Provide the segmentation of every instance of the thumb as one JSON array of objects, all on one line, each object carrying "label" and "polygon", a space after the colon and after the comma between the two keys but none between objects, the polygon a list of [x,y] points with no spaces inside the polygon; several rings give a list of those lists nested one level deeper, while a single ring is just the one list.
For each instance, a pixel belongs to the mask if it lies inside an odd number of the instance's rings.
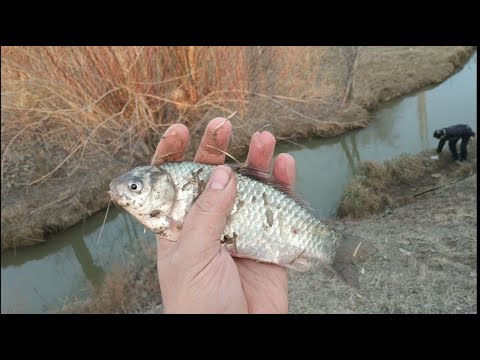
[{"label": "thumb", "polygon": [[227,219],[232,209],[236,195],[237,189],[237,181],[233,171],[229,166],[220,165],[212,173],[204,191],[198,198],[187,215],[182,230],[182,234],[178,244],[178,251],[187,256],[197,256],[200,254],[205,255],[205,252],[211,251],[214,253],[218,252],[222,235],[225,228]]}]

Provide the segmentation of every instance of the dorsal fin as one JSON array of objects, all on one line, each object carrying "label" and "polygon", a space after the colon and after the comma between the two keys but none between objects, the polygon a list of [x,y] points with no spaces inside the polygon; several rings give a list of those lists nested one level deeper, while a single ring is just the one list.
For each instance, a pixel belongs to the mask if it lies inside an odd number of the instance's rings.
[{"label": "dorsal fin", "polygon": [[267,185],[272,187],[283,193],[289,197],[302,207],[312,210],[314,210],[302,196],[295,192],[289,187],[285,184],[279,181],[267,172],[264,171],[251,165],[237,164],[225,164],[230,166],[236,173],[260,182]]}]

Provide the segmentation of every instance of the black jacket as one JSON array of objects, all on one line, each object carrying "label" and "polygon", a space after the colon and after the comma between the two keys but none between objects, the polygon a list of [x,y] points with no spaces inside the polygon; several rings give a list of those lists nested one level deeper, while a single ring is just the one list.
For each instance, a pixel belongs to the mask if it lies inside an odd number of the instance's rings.
[{"label": "black jacket", "polygon": [[437,152],[440,153],[445,145],[446,141],[457,140],[463,138],[468,138],[475,135],[475,134],[469,125],[459,124],[461,125],[456,125],[441,129],[445,132],[445,135],[440,141],[438,145]]}]

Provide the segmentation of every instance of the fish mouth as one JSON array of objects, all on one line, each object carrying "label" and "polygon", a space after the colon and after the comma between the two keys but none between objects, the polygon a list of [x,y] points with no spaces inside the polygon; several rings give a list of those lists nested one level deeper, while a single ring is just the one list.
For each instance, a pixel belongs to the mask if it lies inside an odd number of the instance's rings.
[{"label": "fish mouth", "polygon": [[119,202],[122,198],[124,198],[123,194],[119,191],[118,190],[118,179],[115,179],[110,182],[108,193],[111,199],[115,204],[120,205]]},{"label": "fish mouth", "polygon": [[108,192],[110,196],[112,202],[113,202],[118,205],[122,205],[120,204],[121,200],[125,197],[118,194],[119,193],[110,190]]},{"label": "fish mouth", "polygon": [[130,205],[130,201],[128,197],[125,195],[116,191],[109,190],[108,192],[110,196],[111,200],[114,204],[123,208],[127,207]]}]

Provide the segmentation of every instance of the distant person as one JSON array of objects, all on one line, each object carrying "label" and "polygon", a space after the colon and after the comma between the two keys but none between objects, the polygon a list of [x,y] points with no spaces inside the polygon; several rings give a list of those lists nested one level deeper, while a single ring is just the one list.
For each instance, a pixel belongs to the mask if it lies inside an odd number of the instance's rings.
[{"label": "distant person", "polygon": [[469,141],[470,137],[475,136],[475,131],[474,133],[469,125],[460,124],[437,130],[435,130],[433,136],[438,139],[440,139],[437,150],[437,154],[441,152],[444,146],[446,141],[448,141],[453,160],[456,161],[458,160],[458,155],[456,147],[458,140],[462,140],[460,147],[460,162],[466,161],[467,155],[467,145]]}]

